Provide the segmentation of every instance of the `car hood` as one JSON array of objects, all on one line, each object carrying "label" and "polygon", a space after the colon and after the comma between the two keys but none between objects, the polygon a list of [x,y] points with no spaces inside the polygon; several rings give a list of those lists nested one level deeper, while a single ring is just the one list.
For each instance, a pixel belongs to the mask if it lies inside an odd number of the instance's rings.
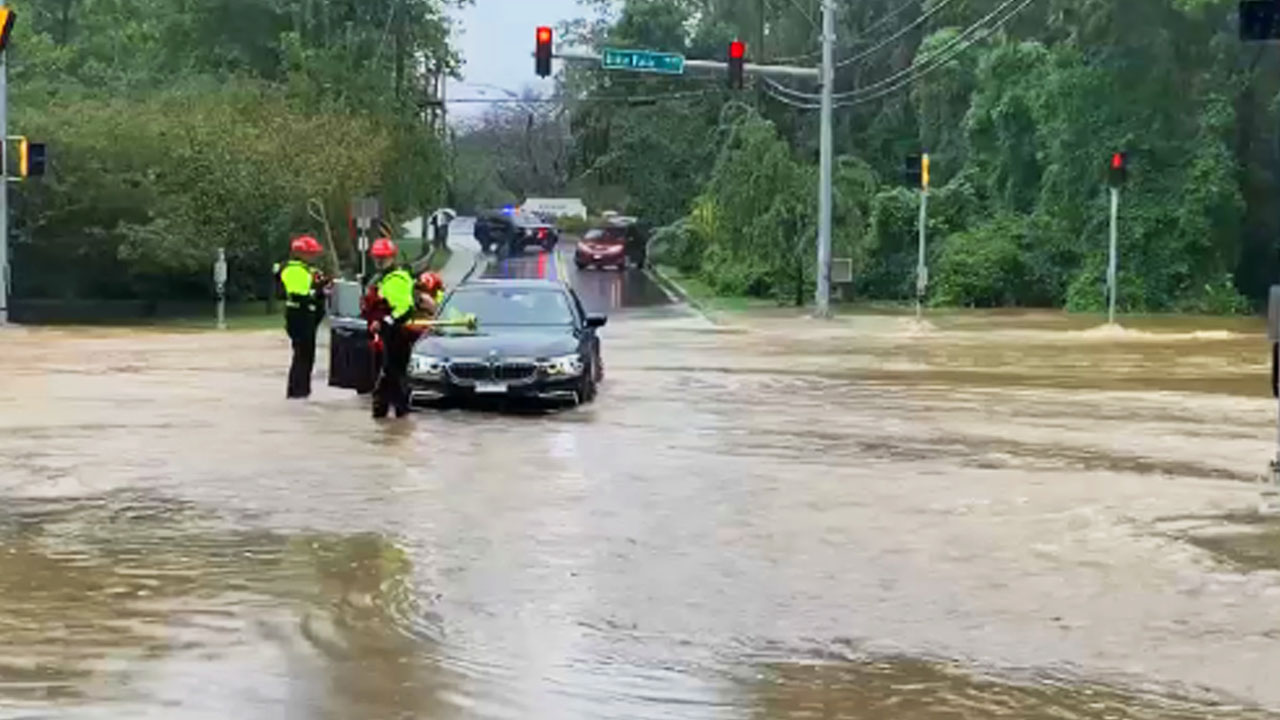
[{"label": "car hood", "polygon": [[452,359],[501,357],[541,358],[570,354],[578,350],[578,338],[570,329],[553,328],[523,329],[515,330],[499,328],[482,329],[476,335],[426,335],[416,343],[414,350],[415,354]]}]

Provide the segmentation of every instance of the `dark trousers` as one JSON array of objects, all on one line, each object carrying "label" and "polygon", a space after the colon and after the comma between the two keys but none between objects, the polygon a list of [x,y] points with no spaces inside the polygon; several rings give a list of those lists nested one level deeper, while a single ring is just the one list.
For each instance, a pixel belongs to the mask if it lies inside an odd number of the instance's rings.
[{"label": "dark trousers", "polygon": [[383,353],[382,354],[383,364],[377,384],[374,390],[373,407],[373,417],[385,417],[393,407],[397,416],[403,416],[409,412],[409,390],[407,380],[407,373],[413,345],[413,335],[407,330],[398,326],[382,328]]},{"label": "dark trousers", "polygon": [[316,336],[319,319],[317,313],[305,308],[287,308],[286,313],[286,330],[292,344],[292,360],[288,377],[287,398],[307,398],[311,393],[311,379],[316,353]]}]

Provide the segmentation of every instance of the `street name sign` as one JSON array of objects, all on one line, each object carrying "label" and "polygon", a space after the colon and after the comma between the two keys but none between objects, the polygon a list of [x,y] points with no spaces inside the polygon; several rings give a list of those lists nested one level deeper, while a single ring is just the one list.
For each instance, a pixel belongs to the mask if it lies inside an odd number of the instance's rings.
[{"label": "street name sign", "polygon": [[604,48],[601,58],[603,68],[609,70],[623,70],[674,75],[684,74],[685,60],[684,55],[673,53],[665,53],[643,50]]}]

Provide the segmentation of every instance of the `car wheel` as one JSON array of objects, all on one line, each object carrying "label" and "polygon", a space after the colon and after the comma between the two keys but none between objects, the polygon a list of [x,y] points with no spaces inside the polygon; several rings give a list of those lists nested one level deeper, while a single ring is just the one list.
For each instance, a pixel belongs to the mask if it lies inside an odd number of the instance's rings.
[{"label": "car wheel", "polygon": [[587,267],[587,263],[579,260],[575,260],[576,267],[580,270],[585,270]]},{"label": "car wheel", "polygon": [[578,392],[580,405],[592,402],[596,397],[598,388],[596,378],[597,371],[594,361],[591,367],[586,370],[583,374],[580,388]]}]

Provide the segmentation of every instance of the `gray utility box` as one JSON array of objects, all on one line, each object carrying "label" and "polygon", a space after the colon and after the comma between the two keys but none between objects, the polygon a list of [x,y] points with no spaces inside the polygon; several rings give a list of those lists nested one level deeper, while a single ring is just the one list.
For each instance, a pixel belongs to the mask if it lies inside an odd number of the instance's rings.
[{"label": "gray utility box", "polygon": [[1280,399],[1280,285],[1272,285],[1269,294],[1267,329],[1267,335],[1271,351],[1272,360],[1271,367],[1271,384],[1274,396]]},{"label": "gray utility box", "polygon": [[359,282],[341,280],[335,282],[328,304],[330,332],[329,386],[353,390],[363,394],[371,392],[376,382],[380,361],[373,351],[366,321],[359,315],[363,289]]}]

